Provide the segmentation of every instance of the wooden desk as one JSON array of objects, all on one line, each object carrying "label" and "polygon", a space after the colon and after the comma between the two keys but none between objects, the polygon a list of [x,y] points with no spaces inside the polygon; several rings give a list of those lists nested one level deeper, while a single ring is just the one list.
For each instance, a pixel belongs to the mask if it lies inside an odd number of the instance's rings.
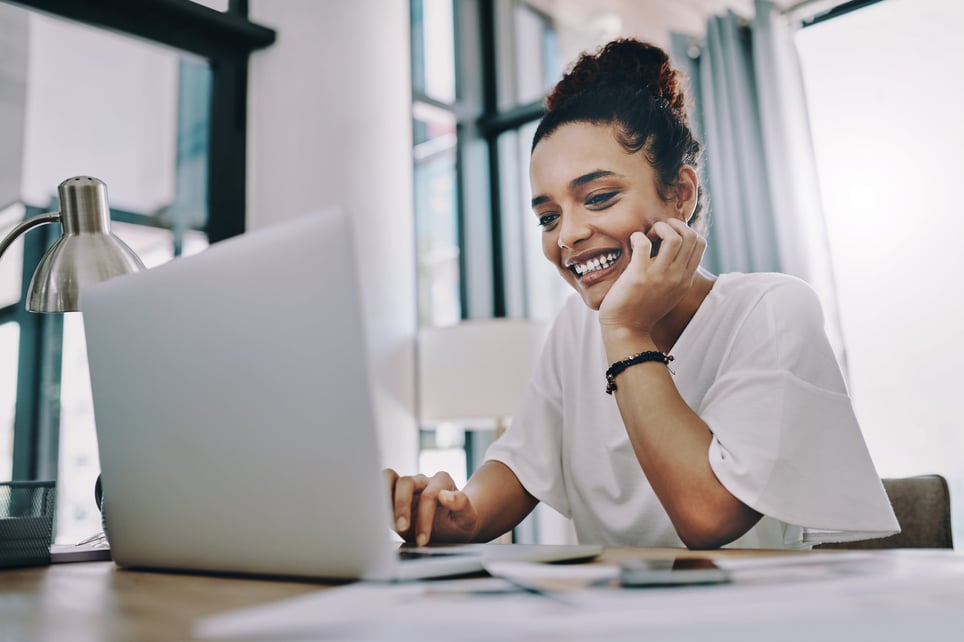
[{"label": "wooden desk", "polygon": [[[200,617],[316,591],[326,585],[317,583],[250,579],[124,570],[109,562],[84,562],[0,571],[0,640],[74,640],[78,641],[137,640],[190,640],[190,626]],[[615,563],[628,556],[671,557],[678,555],[707,555],[674,549],[610,548],[597,563]],[[711,556],[759,555],[761,551],[714,551]]]},{"label": "wooden desk", "polygon": [[[190,640],[192,626],[198,618],[314,592],[327,585],[319,583],[266,580],[123,570],[108,562],[82,562],[41,567],[0,571],[0,640],[55,641],[168,640]],[[629,556],[659,558],[678,556],[745,557],[772,555],[775,551],[730,551],[692,552],[668,549],[609,548],[597,563],[613,564]],[[964,623],[964,571],[961,557],[949,551],[941,563],[952,560],[961,571],[952,585],[951,597],[940,597],[954,615],[954,623]],[[781,554],[806,556],[814,553],[780,551]],[[919,590],[914,590],[908,598],[924,599]],[[819,552],[824,556],[838,552]]]},{"label": "wooden desk", "polygon": [[0,571],[0,640],[72,641],[151,640],[190,640],[190,626],[197,618],[231,609],[263,603],[318,590],[319,584],[244,579],[168,573],[127,571],[119,568],[111,562],[81,562],[40,567]]}]

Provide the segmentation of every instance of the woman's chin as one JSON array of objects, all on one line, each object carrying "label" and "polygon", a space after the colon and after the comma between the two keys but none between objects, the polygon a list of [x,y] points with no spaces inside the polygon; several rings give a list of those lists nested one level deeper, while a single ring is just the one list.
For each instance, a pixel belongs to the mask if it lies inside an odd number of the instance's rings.
[{"label": "woman's chin", "polygon": [[598,311],[605,297],[608,292],[609,288],[594,287],[588,288],[577,287],[577,290],[585,304],[594,311]]}]

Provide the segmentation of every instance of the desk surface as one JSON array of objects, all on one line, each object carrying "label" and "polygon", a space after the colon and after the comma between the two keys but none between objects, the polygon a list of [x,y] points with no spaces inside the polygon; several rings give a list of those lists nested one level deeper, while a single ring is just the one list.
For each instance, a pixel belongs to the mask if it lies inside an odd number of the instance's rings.
[{"label": "desk surface", "polygon": [[[155,572],[133,571],[119,568],[111,562],[84,562],[0,571],[0,620],[4,639],[71,640],[181,640],[190,638],[190,628],[195,619],[221,612],[269,602],[315,591],[326,585],[313,582],[281,581]],[[640,555],[642,549],[607,549],[600,561],[611,563],[629,555]],[[691,553],[674,549],[645,549],[645,556],[668,557]],[[714,552],[714,555],[743,555],[760,553],[746,551]]]},{"label": "desk surface", "polygon": [[[120,569],[111,562],[84,562],[0,571],[0,638],[9,640],[191,640],[191,626],[198,618],[317,591],[325,585],[319,583],[249,579],[153,572],[143,572]],[[740,551],[687,552],[674,549],[609,548],[597,563],[614,563],[628,556],[660,558],[684,555],[720,558],[755,557],[776,552]],[[964,596],[964,578],[962,574],[961,595]]]},{"label": "desk surface", "polygon": [[190,627],[195,619],[218,612],[267,602],[318,590],[319,584],[254,580],[168,573],[127,571],[119,568],[111,562],[79,562],[40,567],[0,571],[0,638],[14,640],[190,640]]}]

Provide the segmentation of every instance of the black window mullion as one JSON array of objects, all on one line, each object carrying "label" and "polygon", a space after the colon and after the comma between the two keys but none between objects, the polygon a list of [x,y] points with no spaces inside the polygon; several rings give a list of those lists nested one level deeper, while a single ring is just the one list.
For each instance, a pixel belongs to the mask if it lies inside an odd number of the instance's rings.
[{"label": "black window mullion", "polygon": [[229,0],[227,13],[246,19],[248,16],[249,4],[248,0]]},{"label": "black window mullion", "polygon": [[545,113],[544,102],[540,100],[529,104],[519,106],[509,110],[487,114],[479,119],[478,126],[481,133],[487,138],[496,138],[504,132],[517,129],[534,121],[540,120]]},{"label": "black window mullion", "polygon": [[208,186],[208,219],[205,229],[210,242],[214,243],[245,232],[246,190],[237,186],[245,186],[246,169],[247,71],[247,55],[239,57],[222,57],[210,60],[212,71],[212,83],[210,129],[210,144],[208,156],[209,181]]},{"label": "black window mullion", "polygon": [[239,13],[247,4],[233,3],[228,12],[221,12],[188,0],[3,0],[9,3],[34,9],[93,26],[139,37],[208,58],[231,53],[242,54],[271,45],[277,36],[273,30],[249,21]]},{"label": "black window mullion", "polygon": [[[488,159],[488,176],[490,195],[490,211],[493,317],[502,317],[506,316],[505,271],[503,252],[500,171],[498,148],[498,135],[480,130],[486,144]],[[481,39],[482,114],[479,120],[484,122],[498,113],[498,86],[496,18],[496,8],[493,0],[479,0],[479,24]]]},{"label": "black window mullion", "polygon": [[880,2],[882,0],[850,0],[802,21],[802,27],[806,27],[813,26],[820,23],[846,14],[851,12]]}]

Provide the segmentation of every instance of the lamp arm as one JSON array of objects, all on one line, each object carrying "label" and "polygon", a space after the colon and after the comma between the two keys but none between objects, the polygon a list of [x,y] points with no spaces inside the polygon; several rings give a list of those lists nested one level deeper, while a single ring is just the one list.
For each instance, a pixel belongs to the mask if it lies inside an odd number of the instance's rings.
[{"label": "lamp arm", "polygon": [[61,218],[60,212],[46,212],[38,215],[24,221],[13,228],[7,236],[0,240],[0,259],[11,244],[21,235],[33,228],[45,224],[59,222]]}]

